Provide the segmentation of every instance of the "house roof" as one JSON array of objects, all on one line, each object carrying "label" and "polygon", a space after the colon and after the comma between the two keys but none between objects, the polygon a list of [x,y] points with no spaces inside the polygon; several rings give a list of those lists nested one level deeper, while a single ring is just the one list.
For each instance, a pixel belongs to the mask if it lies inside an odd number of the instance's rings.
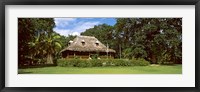
[{"label": "house roof", "polygon": [[106,51],[110,52],[114,52],[115,54],[115,50],[107,48],[104,44],[103,44],[96,38],[92,36],[78,36],[72,41],[70,41],[70,43],[68,47],[64,48],[61,52],[68,50],[69,51],[73,51],[88,52],[97,52],[95,51],[102,52],[108,52]]}]

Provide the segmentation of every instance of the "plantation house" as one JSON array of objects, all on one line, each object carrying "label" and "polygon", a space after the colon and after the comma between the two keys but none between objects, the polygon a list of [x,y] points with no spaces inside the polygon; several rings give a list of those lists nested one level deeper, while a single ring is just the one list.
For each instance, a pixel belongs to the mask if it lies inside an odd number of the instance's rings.
[{"label": "plantation house", "polygon": [[63,59],[64,58],[77,58],[75,57],[79,58],[90,59],[95,56],[98,56],[98,58],[114,58],[115,50],[107,48],[109,47],[103,44],[96,38],[92,36],[77,36],[73,41],[69,41],[69,45],[61,51]]}]

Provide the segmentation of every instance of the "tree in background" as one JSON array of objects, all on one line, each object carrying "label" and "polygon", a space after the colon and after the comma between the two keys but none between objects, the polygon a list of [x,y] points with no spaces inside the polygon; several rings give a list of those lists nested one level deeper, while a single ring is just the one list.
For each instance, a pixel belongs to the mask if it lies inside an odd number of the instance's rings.
[{"label": "tree in background", "polygon": [[104,44],[108,43],[111,48],[116,50],[116,58],[143,58],[151,62],[152,63],[160,63],[162,64],[167,62],[176,63],[181,63],[182,59],[182,19],[180,18],[116,18],[117,22],[114,26],[110,26],[105,24],[96,26],[87,30],[80,35],[83,35],[94,36],[100,40]]},{"label": "tree in background", "polygon": [[113,46],[117,43],[113,42],[116,40],[113,40],[113,36],[114,38],[112,31],[113,33],[114,28],[113,30],[114,27],[106,24],[103,24],[99,25],[93,27],[95,28],[86,29],[86,31],[81,33],[81,35],[92,36],[96,37],[98,40],[104,44],[108,44],[110,48],[111,47],[115,47]]},{"label": "tree in background", "polygon": [[18,65],[20,66],[24,64],[27,58],[25,58],[28,53],[29,48],[28,43],[29,42],[33,40],[35,30],[34,29],[34,25],[32,24],[32,20],[27,18],[26,19],[22,18],[18,18]]},{"label": "tree in background", "polygon": [[59,35],[52,31],[55,26],[55,24],[53,18],[19,18],[18,21],[18,45],[19,52],[18,56],[19,60],[18,61],[20,66],[28,63],[30,65],[34,63],[36,61],[42,61],[38,59],[41,59],[46,58],[45,62],[46,61],[49,61],[47,62],[52,63],[52,54],[54,53],[53,57],[54,55],[55,57],[55,53],[58,48],[61,48],[61,46],[57,39],[61,38],[59,36]]},{"label": "tree in background", "polygon": [[[115,58],[130,58],[128,59],[137,58],[143,58],[147,60],[152,63],[158,63],[162,64],[169,63],[182,63],[182,18],[116,18],[117,23],[113,26],[105,24],[95,25],[94,28],[87,29],[86,31],[81,33],[81,35],[94,36],[100,41],[104,44],[108,44],[110,48],[114,49],[116,52]],[[26,64],[30,65],[36,63],[42,63],[55,64],[57,58],[62,58],[59,52],[67,46],[69,41],[74,39],[76,37],[71,35],[66,37],[59,34],[53,31],[55,24],[53,18],[18,18],[18,53],[19,51],[18,58],[18,65],[20,66]]]}]

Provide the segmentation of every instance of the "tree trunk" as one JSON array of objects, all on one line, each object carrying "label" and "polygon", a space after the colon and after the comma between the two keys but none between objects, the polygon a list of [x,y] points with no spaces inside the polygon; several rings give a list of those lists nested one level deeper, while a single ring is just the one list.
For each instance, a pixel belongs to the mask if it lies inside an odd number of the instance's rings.
[{"label": "tree trunk", "polygon": [[48,54],[47,57],[47,64],[53,64],[53,58],[52,54]]},{"label": "tree trunk", "polygon": [[158,63],[156,61],[156,56],[154,55],[152,55],[152,63],[154,64]]}]

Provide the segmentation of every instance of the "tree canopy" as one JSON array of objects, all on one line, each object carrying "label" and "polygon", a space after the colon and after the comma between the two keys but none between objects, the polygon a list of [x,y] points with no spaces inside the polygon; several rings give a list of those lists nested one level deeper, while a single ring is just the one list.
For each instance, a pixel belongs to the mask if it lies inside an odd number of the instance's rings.
[{"label": "tree canopy", "polygon": [[[94,36],[100,41],[104,44],[108,44],[110,49],[111,48],[116,51],[115,58],[126,58],[130,59],[137,58],[142,58],[152,63],[158,63],[162,64],[167,63],[182,63],[182,18],[116,18],[116,24],[113,26],[105,24],[96,25],[92,28],[90,28],[85,31],[81,33],[81,35]],[[66,37],[55,32],[53,29],[56,26],[53,18],[18,18],[18,60],[19,66],[26,64],[32,65],[36,63],[55,64],[57,59],[62,57],[59,52],[67,46],[69,41],[74,39],[76,37],[71,35]]]},{"label": "tree canopy", "polygon": [[60,35],[54,32],[53,29],[55,26],[54,20],[51,18],[19,18],[18,21],[18,53],[19,51],[18,57],[19,61],[18,59],[19,66],[25,64],[29,64],[31,65],[38,61],[41,63],[48,63],[52,64],[53,62],[53,57],[55,57],[58,51],[62,48],[60,40]]},{"label": "tree canopy", "polygon": [[99,39],[102,43],[106,44],[108,43],[111,48],[116,50],[116,58],[143,58],[151,62],[152,63],[181,63],[182,59],[182,19],[180,18],[116,18],[117,23],[113,26],[112,26],[105,24],[99,25],[89,29],[88,29],[80,35],[83,35],[94,36]]}]

